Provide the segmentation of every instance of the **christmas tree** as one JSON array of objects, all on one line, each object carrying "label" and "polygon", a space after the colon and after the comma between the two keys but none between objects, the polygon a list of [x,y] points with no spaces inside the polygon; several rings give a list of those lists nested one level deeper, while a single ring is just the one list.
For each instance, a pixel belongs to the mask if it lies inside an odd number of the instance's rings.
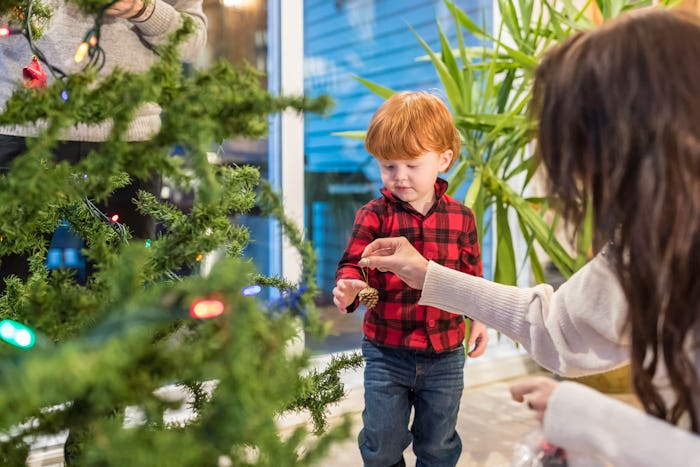
[{"label": "christmas tree", "polygon": [[[328,98],[274,96],[259,87],[259,73],[223,62],[185,77],[175,48],[192,29],[188,21],[159,52],[160,60],[146,73],[137,74],[119,69],[97,80],[94,65],[44,87],[18,87],[0,115],[0,125],[47,121],[47,127],[0,178],[0,258],[16,253],[29,254],[30,276],[6,278],[6,290],[0,301],[0,464],[24,466],[33,437],[70,430],[80,453],[73,462],[78,465],[216,465],[222,457],[234,465],[309,465],[319,461],[332,441],[348,434],[348,423],[326,430],[326,408],[344,395],[337,373],[360,362],[359,356],[335,359],[324,372],[309,371],[308,354],[290,352],[290,343],[298,336],[300,319],[316,335],[324,334],[312,304],[316,292],[313,248],[283,212],[279,197],[254,168],[211,165],[206,155],[212,144],[228,138],[262,136],[266,132],[268,114],[287,109],[321,112],[329,105]],[[248,212],[255,207],[278,219],[285,236],[300,250],[304,268],[299,284],[261,275],[240,255],[250,240],[246,227],[230,222],[233,215]],[[154,174],[165,176],[196,196],[188,213],[145,192],[140,192],[135,205],[163,225],[163,232],[152,239],[137,239],[115,219],[108,218],[94,206],[134,178],[146,179]],[[115,123],[107,143],[78,163],[55,162],[49,155],[62,129],[78,124],[99,122],[109,118]],[[162,107],[162,128],[150,141],[126,143],[123,136],[134,110],[144,102],[156,102]],[[71,252],[84,256],[90,270],[53,266],[47,237],[59,229],[85,241]],[[0,17],[14,19],[20,26],[5,33],[23,33],[21,24],[40,24],[52,14],[38,3],[0,0]],[[310,410],[315,433],[302,428],[281,439],[274,421],[285,410]],[[203,256],[224,247],[227,255],[205,277],[198,272]],[[182,407],[184,401],[166,394],[183,394],[190,416],[176,423],[165,423],[164,413]],[[98,19],[109,0],[77,0],[72,2]],[[89,43],[86,52],[99,66],[99,43]],[[264,287],[280,292],[265,302],[257,292]],[[183,158],[170,156],[174,146],[184,148]],[[65,252],[57,263],[64,266],[72,264]],[[133,414],[125,427],[126,408]]]}]

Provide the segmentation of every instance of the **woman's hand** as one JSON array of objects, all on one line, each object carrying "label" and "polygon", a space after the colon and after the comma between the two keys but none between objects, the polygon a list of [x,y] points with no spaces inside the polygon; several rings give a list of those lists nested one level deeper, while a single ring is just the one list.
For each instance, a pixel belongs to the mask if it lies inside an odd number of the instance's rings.
[{"label": "woman's hand", "polygon": [[126,19],[137,19],[149,13],[151,8],[155,7],[155,0],[151,0],[146,3],[142,0],[118,0],[106,10],[106,13]]},{"label": "woman's hand", "polygon": [[410,287],[416,289],[422,289],[427,270],[428,262],[411,244],[405,237],[378,238],[366,246],[358,265],[382,271],[389,271],[395,274]]},{"label": "woman's hand", "polygon": [[366,283],[360,280],[354,279],[339,279],[336,284],[335,288],[333,290],[333,302],[342,313],[347,313],[347,307],[352,304],[360,291],[367,287]]},{"label": "woman's hand", "polygon": [[535,411],[536,416],[541,423],[547,408],[549,398],[559,382],[547,377],[534,377],[515,383],[509,388],[513,399],[518,402],[522,402],[526,401],[529,408]]}]

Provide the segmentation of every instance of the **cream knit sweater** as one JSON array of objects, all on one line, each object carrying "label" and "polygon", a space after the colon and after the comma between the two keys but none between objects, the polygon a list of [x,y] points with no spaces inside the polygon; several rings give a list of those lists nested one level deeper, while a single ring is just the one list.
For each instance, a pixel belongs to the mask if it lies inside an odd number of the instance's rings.
[{"label": "cream knit sweater", "polygon": [[[522,345],[538,363],[555,373],[574,377],[612,369],[626,363],[629,356],[629,339],[624,330],[627,306],[618,282],[603,256],[599,255],[578,272],[555,292],[550,285],[540,285],[530,288],[520,288],[498,284],[476,277],[466,275],[430,262],[419,303],[466,315],[500,331]],[[596,457],[619,467],[660,466],[700,466],[700,437],[648,415],[641,411],[577,383],[565,382],[558,385],[550,398],[544,421],[544,433],[548,441],[566,449],[570,457],[570,466],[590,465],[589,460]],[[700,375],[700,348],[691,353]],[[695,394],[696,407],[700,409],[700,394]],[[700,342],[700,332],[695,332],[695,342]]]},{"label": "cream knit sweater", "polygon": [[[182,61],[192,62],[205,47],[207,22],[202,10],[202,0],[154,0],[155,8],[149,19],[139,23],[106,14],[101,30],[100,44],[105,53],[106,61],[100,74],[107,75],[116,67],[135,72],[145,72],[158,59],[153,47],[167,42],[168,36],[182,26],[182,14],[194,19],[195,31],[179,48]],[[81,70],[83,65],[74,63],[74,54],[85,35],[93,26],[93,18],[82,14],[76,5],[58,0],[42,0],[42,4],[52,9],[52,16],[36,44],[51,63],[67,73],[74,73]],[[0,39],[0,112],[16,87],[22,85],[22,68],[29,64],[33,55],[24,36],[18,34]],[[126,139],[130,141],[146,140],[160,129],[160,109],[155,103],[143,105],[138,111],[127,132]],[[89,126],[83,125],[73,128],[61,135],[61,139],[75,141],[105,141],[112,126],[109,120],[100,124]],[[22,136],[36,136],[38,127],[7,126],[0,128],[0,134]],[[49,74],[49,85],[54,78]]]}]

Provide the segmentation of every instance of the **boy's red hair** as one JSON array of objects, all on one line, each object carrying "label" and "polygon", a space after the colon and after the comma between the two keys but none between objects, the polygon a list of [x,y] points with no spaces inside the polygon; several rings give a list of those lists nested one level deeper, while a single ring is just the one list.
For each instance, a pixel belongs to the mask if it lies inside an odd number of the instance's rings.
[{"label": "boy's red hair", "polygon": [[447,170],[452,167],[458,157],[460,149],[460,137],[448,108],[441,99],[426,92],[418,91],[405,91],[394,94],[381,105],[371,119],[365,141],[365,149],[379,160],[406,160],[415,158],[428,151],[440,153],[452,149],[453,156]]}]

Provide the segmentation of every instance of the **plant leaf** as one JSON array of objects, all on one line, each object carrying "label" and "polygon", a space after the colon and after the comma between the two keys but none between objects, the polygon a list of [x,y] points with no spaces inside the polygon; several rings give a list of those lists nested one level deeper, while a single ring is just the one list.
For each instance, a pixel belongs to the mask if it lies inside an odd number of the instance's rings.
[{"label": "plant leaf", "polygon": [[364,141],[366,136],[366,130],[359,130],[355,131],[348,131],[334,132],[330,134],[334,136],[339,136],[351,139],[359,140]]},{"label": "plant leaf", "polygon": [[430,57],[434,67],[442,83],[448,98],[453,108],[457,113],[462,109],[461,103],[459,87],[451,75],[445,63],[435,54],[430,47],[411,26],[408,26],[421,45],[426,51]]},{"label": "plant leaf", "polygon": [[371,91],[383,98],[387,99],[397,92],[391,89],[390,89],[368,80],[358,76],[354,76],[354,80],[355,79],[367,87]]},{"label": "plant leaf", "polygon": [[496,263],[494,275],[494,280],[499,283],[510,285],[516,285],[517,281],[517,275],[515,261],[515,255],[510,226],[508,222],[507,213],[507,209],[502,202],[496,202],[497,222],[497,234],[496,257]]}]

